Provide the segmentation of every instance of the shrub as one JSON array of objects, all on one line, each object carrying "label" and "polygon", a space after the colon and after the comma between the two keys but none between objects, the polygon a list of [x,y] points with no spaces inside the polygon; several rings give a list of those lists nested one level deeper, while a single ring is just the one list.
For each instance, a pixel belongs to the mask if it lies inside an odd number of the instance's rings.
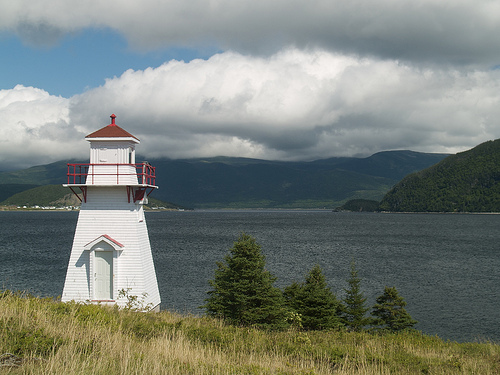
[{"label": "shrub", "polygon": [[294,283],[285,289],[284,294],[286,302],[289,307],[300,315],[300,321],[303,328],[310,330],[315,330],[337,328],[341,326],[339,315],[341,310],[340,305],[335,296],[328,287],[325,278],[318,264],[311,269],[303,284]]},{"label": "shrub", "polygon": [[261,248],[252,237],[243,233],[234,244],[230,250],[230,254],[226,255],[223,262],[218,262],[214,279],[208,282],[213,289],[208,292],[208,297],[204,306],[208,315],[223,318],[231,323],[248,326],[252,325],[270,328],[282,328],[287,326],[283,298],[281,291],[273,285],[276,279],[265,268],[265,258],[261,252]]},{"label": "shrub", "polygon": [[372,320],[366,316],[366,312],[370,309],[365,305],[366,299],[361,291],[360,286],[361,280],[358,276],[354,261],[352,261],[350,268],[350,277],[348,281],[349,287],[350,288],[344,289],[345,295],[343,300],[344,304],[342,314],[343,322],[347,328],[353,331],[358,331],[363,330],[366,326],[371,324]]},{"label": "shrub", "polygon": [[395,287],[388,287],[386,286],[383,294],[376,299],[376,303],[373,308],[372,314],[375,318],[374,323],[384,329],[392,331],[399,331],[411,328],[418,322],[412,319],[408,312],[405,309],[406,303],[402,297],[398,293]]}]

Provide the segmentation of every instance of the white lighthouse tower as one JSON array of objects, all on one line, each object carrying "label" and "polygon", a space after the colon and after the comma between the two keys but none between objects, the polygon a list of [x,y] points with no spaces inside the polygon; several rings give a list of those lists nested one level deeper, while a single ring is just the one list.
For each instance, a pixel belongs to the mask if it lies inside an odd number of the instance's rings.
[{"label": "white lighthouse tower", "polygon": [[114,113],[109,125],[86,136],[86,140],[90,142],[90,164],[68,164],[68,183],[64,185],[68,187],[77,195],[81,192],[81,205],[62,296],[62,302],[77,301],[127,306],[128,297],[137,296],[137,302],[148,309],[159,310],[160,298],[143,207],[148,195],[155,189],[155,169],[147,162],[135,164],[135,146],[141,142],[134,136],[116,125]]}]

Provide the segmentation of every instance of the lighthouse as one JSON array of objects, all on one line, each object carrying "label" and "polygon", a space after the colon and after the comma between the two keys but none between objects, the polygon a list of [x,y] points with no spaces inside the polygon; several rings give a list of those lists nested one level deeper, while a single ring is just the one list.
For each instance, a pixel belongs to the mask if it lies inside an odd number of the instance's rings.
[{"label": "lighthouse", "polygon": [[140,143],[139,139],[117,125],[113,113],[110,124],[86,136],[85,140],[90,141],[90,164],[68,164],[67,184],[63,185],[71,189],[81,201],[81,205],[76,228],[62,296],[62,302],[74,301],[107,304],[115,304],[121,307],[130,306],[130,301],[134,301],[135,307],[146,310],[159,310],[160,297],[143,206],[147,201],[149,195],[155,188],[155,168],[146,162],[136,164],[135,155],[135,147]]}]

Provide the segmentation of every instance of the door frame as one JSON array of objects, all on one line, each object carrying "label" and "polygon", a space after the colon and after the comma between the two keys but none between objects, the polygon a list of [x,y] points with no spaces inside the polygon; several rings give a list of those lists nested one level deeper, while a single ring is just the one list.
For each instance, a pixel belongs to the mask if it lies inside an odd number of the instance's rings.
[{"label": "door frame", "polygon": [[[98,246],[92,253],[93,255],[94,271],[91,276],[94,282],[93,291],[93,300],[100,301],[114,301],[114,284],[115,286],[114,264],[115,252],[113,248],[108,248],[101,242]],[[105,292],[110,295],[106,297],[98,294],[98,278],[103,275],[98,275],[98,262],[103,261],[108,265],[108,259],[104,259],[103,256],[101,261],[98,255],[105,254],[103,253],[107,253],[110,255],[109,272],[110,270],[109,278],[110,276],[109,283],[109,291]]]},{"label": "door frame", "polygon": [[[119,257],[124,249],[123,245],[109,236],[107,235],[102,235],[85,245],[84,250],[89,251],[89,275],[88,286],[91,302],[115,302],[118,296],[117,288]],[[96,252],[100,252],[103,251],[108,251],[112,253],[111,273],[112,271],[111,280],[112,285],[111,294],[111,299],[104,300],[96,298],[97,292],[97,288],[95,280],[96,276]]]}]

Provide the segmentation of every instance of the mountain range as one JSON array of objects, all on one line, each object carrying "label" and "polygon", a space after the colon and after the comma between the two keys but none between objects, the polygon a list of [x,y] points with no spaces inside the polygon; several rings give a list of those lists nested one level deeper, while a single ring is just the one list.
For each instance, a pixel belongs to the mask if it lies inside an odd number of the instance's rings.
[{"label": "mountain range", "polygon": [[[367,199],[380,201],[391,188],[407,175],[427,168],[446,158],[447,154],[422,153],[404,150],[380,152],[365,158],[344,157],[324,159],[307,162],[285,162],[243,158],[223,157],[170,160],[165,158],[148,160],[156,169],[156,184],[160,187],[150,196],[165,202],[172,202],[180,206],[194,208],[334,208],[352,199]],[[87,162],[85,161],[67,160],[11,172],[0,172],[0,203],[5,204],[45,204],[64,201],[64,196],[70,196],[67,190],[61,188],[61,184],[66,183],[67,163]],[[47,185],[56,185],[52,187],[45,187],[42,195],[40,188]]]}]

